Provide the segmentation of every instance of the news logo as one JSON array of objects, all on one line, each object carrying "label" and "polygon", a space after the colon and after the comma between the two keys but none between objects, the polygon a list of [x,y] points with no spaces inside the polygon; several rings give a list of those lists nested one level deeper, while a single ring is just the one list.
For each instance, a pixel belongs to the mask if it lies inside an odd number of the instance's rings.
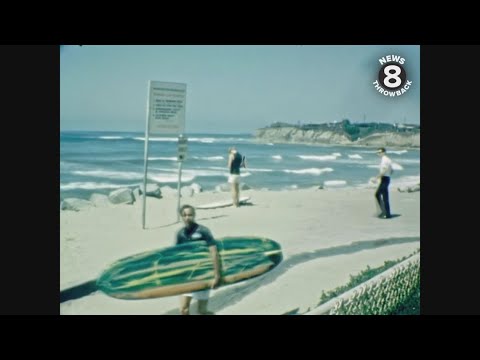
[{"label": "news logo", "polygon": [[378,79],[373,82],[375,89],[381,94],[388,97],[400,96],[407,92],[412,85],[412,81],[408,80],[404,66],[406,59],[398,55],[388,55],[378,59],[381,66],[378,75]]}]

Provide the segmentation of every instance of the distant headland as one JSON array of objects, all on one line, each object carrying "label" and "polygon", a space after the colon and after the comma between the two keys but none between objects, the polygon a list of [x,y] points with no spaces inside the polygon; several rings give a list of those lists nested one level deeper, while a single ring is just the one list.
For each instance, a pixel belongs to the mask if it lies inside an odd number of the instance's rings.
[{"label": "distant headland", "polygon": [[267,127],[258,129],[254,133],[255,138],[260,142],[317,144],[340,145],[376,146],[393,147],[420,147],[420,126],[412,124],[368,123],[352,123],[347,119],[341,120],[343,121],[318,124],[293,124],[276,122]]}]

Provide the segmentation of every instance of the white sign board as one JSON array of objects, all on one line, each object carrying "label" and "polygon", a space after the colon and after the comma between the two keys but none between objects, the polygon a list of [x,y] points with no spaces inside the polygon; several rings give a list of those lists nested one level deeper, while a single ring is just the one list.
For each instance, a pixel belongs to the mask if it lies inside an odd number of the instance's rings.
[{"label": "white sign board", "polygon": [[150,81],[149,86],[148,127],[149,134],[183,134],[185,129],[185,116],[186,94],[186,84],[155,81]]}]

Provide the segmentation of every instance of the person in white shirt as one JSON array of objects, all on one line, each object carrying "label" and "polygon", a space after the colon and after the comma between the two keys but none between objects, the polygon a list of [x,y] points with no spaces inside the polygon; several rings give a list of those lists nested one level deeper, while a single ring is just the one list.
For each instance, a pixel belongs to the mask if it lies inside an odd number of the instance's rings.
[{"label": "person in white shirt", "polygon": [[381,157],[380,170],[379,175],[376,177],[380,180],[379,185],[375,193],[376,199],[380,207],[381,211],[379,218],[386,219],[391,218],[390,205],[389,200],[388,187],[390,183],[390,179],[392,172],[392,163],[391,159],[387,156],[385,148],[382,147],[377,149],[377,154]]}]

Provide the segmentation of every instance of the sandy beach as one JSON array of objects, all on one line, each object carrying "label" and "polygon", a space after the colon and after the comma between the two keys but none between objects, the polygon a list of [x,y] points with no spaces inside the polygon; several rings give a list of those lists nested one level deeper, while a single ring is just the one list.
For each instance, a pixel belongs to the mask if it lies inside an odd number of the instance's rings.
[{"label": "sandy beach", "polygon": [[[260,236],[270,238],[281,243],[285,259],[277,268],[260,277],[212,291],[209,309],[219,315],[263,314],[267,315],[282,314],[296,309],[303,312],[316,306],[323,291],[328,291],[347,283],[350,277],[369,266],[378,267],[388,260],[395,260],[420,248],[420,192],[401,193],[391,186],[390,200],[393,218],[384,220],[376,217],[374,189],[311,189],[276,191],[247,190],[240,193],[251,197],[250,204],[237,208],[231,207],[207,210],[197,210],[197,222],[209,227],[215,237],[234,236]],[[142,200],[130,205],[111,205],[103,207],[94,207],[79,211],[60,211],[60,291],[96,278],[106,266],[120,258],[141,252],[173,245],[175,232],[183,225],[177,221],[176,206],[177,196],[171,195],[160,199],[147,197],[146,230],[141,229]],[[178,296],[156,299],[131,301],[114,299],[98,291],[86,296],[60,304],[60,314],[178,314]],[[190,197],[181,198],[181,203],[195,206],[211,202],[230,199],[230,192],[203,192]],[[195,314],[196,305],[194,300],[191,313]]]}]

